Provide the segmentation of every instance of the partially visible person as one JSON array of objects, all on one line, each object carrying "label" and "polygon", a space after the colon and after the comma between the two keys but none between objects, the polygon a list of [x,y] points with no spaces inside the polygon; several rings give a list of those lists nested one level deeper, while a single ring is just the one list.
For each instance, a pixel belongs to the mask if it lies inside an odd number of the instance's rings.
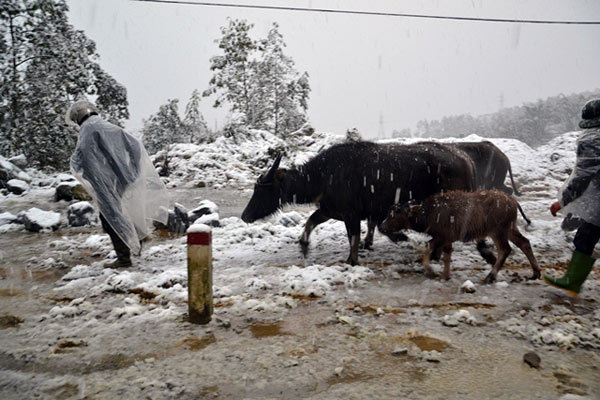
[{"label": "partially visible person", "polygon": [[116,268],[128,267],[132,266],[131,253],[139,255],[141,251],[141,242],[151,231],[153,219],[167,224],[169,200],[167,192],[144,148],[140,141],[127,133],[121,128],[102,119],[94,105],[88,101],[82,100],[74,103],[67,112],[66,123],[79,125],[78,142],[70,161],[71,171],[91,196],[99,208],[102,227],[109,235],[117,256],[116,260],[105,265],[105,267]]},{"label": "partially visible person", "polygon": [[567,271],[563,276],[556,278],[544,275],[544,280],[554,286],[564,290],[571,295],[576,296],[580,293],[582,286],[592,269],[595,259],[591,257],[595,246],[600,239],[600,99],[595,99],[587,102],[582,109],[582,118],[579,125],[584,131],[577,141],[577,155],[575,167],[571,175],[559,192],[558,200],[551,205],[550,212],[555,216],[560,209],[566,214],[571,214],[583,220],[576,233],[574,240],[575,249],[568,267]]}]

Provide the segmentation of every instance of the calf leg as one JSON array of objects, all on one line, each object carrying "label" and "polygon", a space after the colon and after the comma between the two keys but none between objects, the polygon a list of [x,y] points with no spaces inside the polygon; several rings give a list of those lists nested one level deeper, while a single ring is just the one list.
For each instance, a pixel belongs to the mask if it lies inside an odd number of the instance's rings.
[{"label": "calf leg", "polygon": [[360,219],[353,219],[351,220],[345,220],[344,223],[345,223],[349,241],[350,245],[350,253],[347,262],[351,265],[358,265],[358,250],[360,242]]},{"label": "calf leg", "polygon": [[432,254],[439,253],[439,248],[441,248],[440,244],[433,239],[431,239],[424,251],[423,256],[423,264],[425,271],[425,276],[429,278],[435,278],[436,276],[430,265]]},{"label": "calf leg", "polygon": [[306,257],[308,250],[309,238],[312,231],[316,226],[330,219],[318,208],[309,218],[306,223],[304,230],[299,241],[303,255]]},{"label": "calf leg", "polygon": [[374,231],[376,226],[376,222],[370,219],[368,219],[367,224],[368,228],[366,237],[362,246],[364,249],[371,250],[372,248],[373,241],[374,235]]},{"label": "calf leg", "polygon": [[497,237],[493,238],[495,244],[498,251],[498,257],[491,271],[484,280],[484,283],[490,284],[496,281],[497,275],[511,251],[511,248],[506,237],[504,235],[501,237]]},{"label": "calf leg", "polygon": [[445,280],[449,280],[450,278],[450,265],[452,250],[452,244],[450,243],[451,244],[444,245],[443,249],[444,255],[444,268],[443,279]]},{"label": "calf leg", "polygon": [[512,230],[509,235],[509,240],[513,242],[515,245],[521,249],[528,259],[532,268],[533,272],[531,279],[539,279],[541,275],[541,271],[536,259],[533,253],[529,240],[523,236],[516,227]]}]

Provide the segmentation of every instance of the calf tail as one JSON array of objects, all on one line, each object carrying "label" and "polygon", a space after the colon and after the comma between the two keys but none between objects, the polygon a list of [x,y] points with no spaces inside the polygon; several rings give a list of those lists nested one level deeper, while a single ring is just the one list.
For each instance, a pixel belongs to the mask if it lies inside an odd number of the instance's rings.
[{"label": "calf tail", "polygon": [[[514,194],[517,196],[521,196],[521,192],[518,191],[515,184],[513,177],[511,165],[509,160],[508,169],[510,178],[512,186],[514,190]],[[523,215],[523,216],[527,221],[527,218]],[[521,211],[522,215],[523,213],[521,209]]]},{"label": "calf tail", "polygon": [[527,225],[531,225],[531,220],[528,219],[525,214],[519,203],[517,203],[517,206],[522,216],[525,220],[527,223]]}]

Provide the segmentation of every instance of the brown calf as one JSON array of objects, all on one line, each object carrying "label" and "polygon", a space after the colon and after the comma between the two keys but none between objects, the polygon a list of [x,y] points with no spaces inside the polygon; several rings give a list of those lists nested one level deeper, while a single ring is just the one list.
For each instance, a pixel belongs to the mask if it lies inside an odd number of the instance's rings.
[{"label": "brown calf", "polygon": [[527,257],[533,270],[532,279],[540,279],[540,269],[534,256],[529,241],[518,230],[516,221],[517,211],[520,207],[514,198],[502,192],[494,190],[486,190],[472,192],[454,191],[429,197],[420,205],[394,204],[387,218],[378,226],[381,232],[387,234],[395,233],[403,229],[411,229],[432,236],[423,261],[427,276],[434,276],[430,266],[431,253],[440,247],[444,253],[444,279],[449,280],[452,243],[456,241],[468,242],[492,237],[498,251],[498,257],[491,271],[484,280],[485,284],[495,282],[498,273],[511,251],[509,240],[519,247]]}]

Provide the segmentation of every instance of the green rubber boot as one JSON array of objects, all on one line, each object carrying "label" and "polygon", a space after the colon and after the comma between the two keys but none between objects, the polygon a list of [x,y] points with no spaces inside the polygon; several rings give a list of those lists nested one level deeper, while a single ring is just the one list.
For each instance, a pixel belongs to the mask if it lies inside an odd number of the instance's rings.
[{"label": "green rubber boot", "polygon": [[556,278],[548,276],[544,274],[543,279],[551,285],[564,290],[569,294],[573,296],[578,296],[581,290],[583,284],[590,272],[595,261],[595,259],[578,251],[574,251],[566,273],[561,277]]}]

